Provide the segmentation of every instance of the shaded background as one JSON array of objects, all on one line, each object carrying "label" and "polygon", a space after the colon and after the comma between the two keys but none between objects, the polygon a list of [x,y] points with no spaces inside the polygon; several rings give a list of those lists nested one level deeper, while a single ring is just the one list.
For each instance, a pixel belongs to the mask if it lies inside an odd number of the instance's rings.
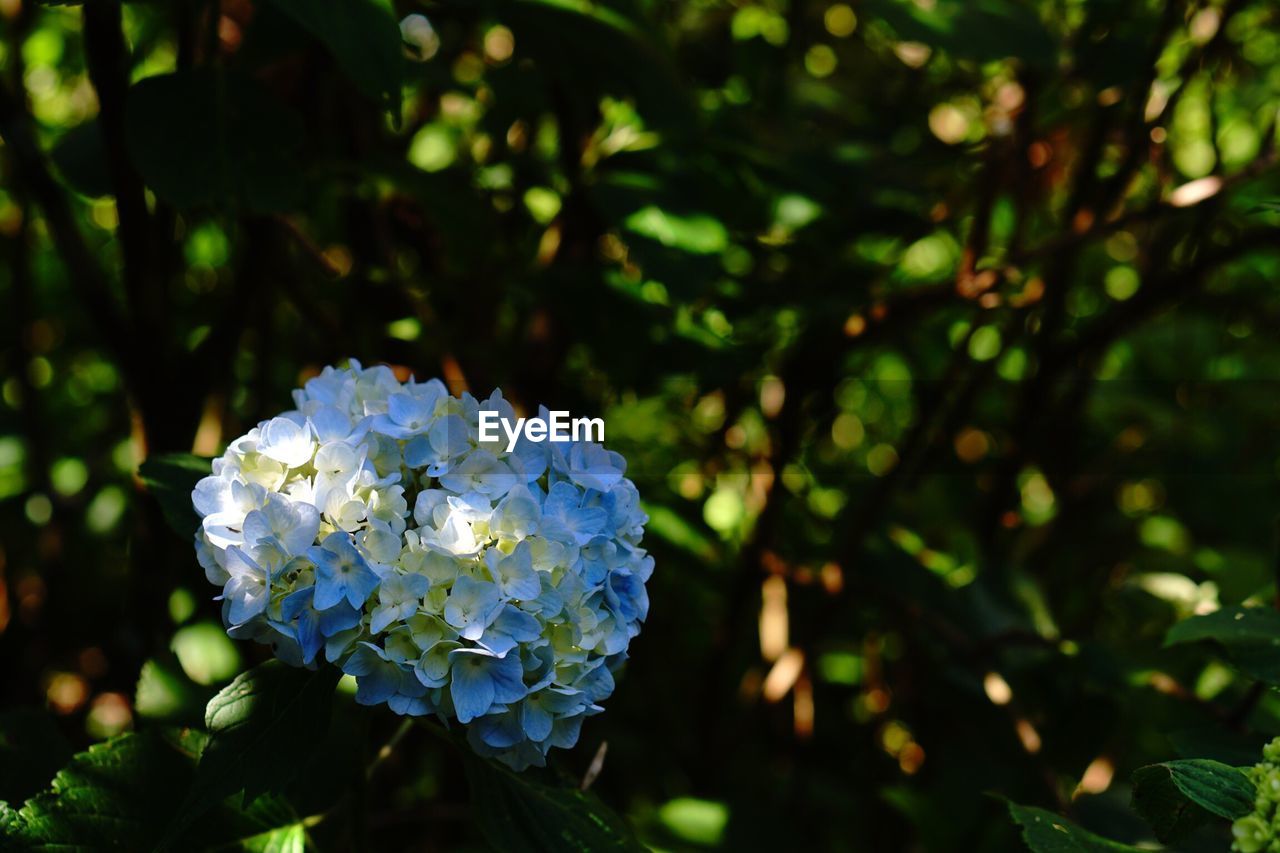
[{"label": "shaded background", "polygon": [[[616,693],[561,764],[579,774],[609,744],[595,790],[661,849],[1010,850],[1017,836],[992,792],[1061,812],[1114,839],[1151,838],[1126,806],[1131,771],[1182,754],[1252,764],[1264,736],[1280,734],[1280,701],[1195,650],[1162,650],[1162,634],[1178,617],[1275,594],[1274,522],[1280,509],[1280,307],[1275,123],[1280,102],[1280,10],[1270,2],[855,0],[528,0],[383,4],[380,0],[187,0],[59,6],[0,0],[0,292],[5,349],[0,434],[0,713],[60,732],[62,749],[0,757],[0,798],[18,802],[45,784],[72,748],[185,711],[264,653],[226,638],[189,544],[170,533],[133,472],[151,452],[219,453],[226,441],[291,404],[289,391],[325,365],[353,356],[484,395],[495,385],[527,412],[540,404],[606,419],[607,445],[623,453],[651,515],[652,611]],[[456,760],[414,731],[364,792],[365,806],[321,804],[320,848],[442,850],[477,844]],[[360,714],[354,760],[367,759],[396,724],[385,708]],[[136,692],[146,661],[160,700]],[[1194,842],[1221,850],[1226,833],[1211,829]]]}]

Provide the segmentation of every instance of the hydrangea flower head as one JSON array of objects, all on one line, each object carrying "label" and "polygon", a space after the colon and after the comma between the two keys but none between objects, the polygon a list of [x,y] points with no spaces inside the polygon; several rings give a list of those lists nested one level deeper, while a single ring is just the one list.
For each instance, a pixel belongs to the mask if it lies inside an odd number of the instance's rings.
[{"label": "hydrangea flower head", "polygon": [[451,396],[440,381],[400,383],[387,366],[365,368],[353,360],[346,368],[329,367],[294,393],[295,409],[264,422],[232,442],[191,496],[203,523],[196,535],[197,554],[210,582],[218,586],[229,635],[271,644],[279,658],[296,667],[335,664],[357,681],[357,702],[463,724],[472,747],[517,769],[544,764],[549,748],[573,746],[585,717],[599,712],[649,607],[645,586],[654,564],[640,544],[646,518],[621,456],[591,442],[480,442],[479,414],[489,410],[514,421],[513,409],[497,390],[487,400]]},{"label": "hydrangea flower head", "polygon": [[1232,826],[1233,845],[1232,850],[1244,853],[1280,853],[1280,738],[1275,738],[1264,747],[1262,761],[1247,771],[1256,793],[1254,811],[1237,819]]}]

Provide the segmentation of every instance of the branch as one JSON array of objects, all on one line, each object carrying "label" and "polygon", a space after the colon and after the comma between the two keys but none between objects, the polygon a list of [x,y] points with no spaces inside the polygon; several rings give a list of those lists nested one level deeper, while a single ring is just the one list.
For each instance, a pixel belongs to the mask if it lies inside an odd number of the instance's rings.
[{"label": "branch", "polygon": [[[1190,211],[1208,203],[1228,190],[1269,173],[1276,164],[1277,160],[1273,140],[1256,159],[1238,172],[1222,178],[1221,186],[1214,193],[1191,204],[1177,205],[1165,200],[1161,200],[1096,223],[1087,230],[1079,232],[1068,232],[1046,240],[1011,258],[1011,262],[1015,265],[1031,260],[1049,256],[1056,252],[1074,248],[1132,226],[1157,221],[1163,218]],[[1272,140],[1274,133],[1268,132],[1263,134],[1263,139]]]},{"label": "branch", "polygon": [[131,314],[138,327],[136,331],[154,342],[163,334],[165,311],[160,292],[150,293],[151,241],[151,222],[142,181],[129,158],[125,142],[124,112],[128,88],[128,56],[121,27],[121,8],[119,0],[97,0],[83,4],[86,59],[89,77],[97,93],[100,107],[97,120],[101,129],[108,169],[119,218],[119,234],[123,256],[123,281]]},{"label": "branch", "polygon": [[129,376],[136,360],[130,343],[134,330],[128,325],[112,295],[108,279],[84,241],[62,188],[53,177],[38,146],[24,100],[0,80],[0,134],[16,166],[15,179],[23,184],[30,196],[41,209],[57,251],[67,270],[70,285],[95,320],[95,327],[104,344]]}]

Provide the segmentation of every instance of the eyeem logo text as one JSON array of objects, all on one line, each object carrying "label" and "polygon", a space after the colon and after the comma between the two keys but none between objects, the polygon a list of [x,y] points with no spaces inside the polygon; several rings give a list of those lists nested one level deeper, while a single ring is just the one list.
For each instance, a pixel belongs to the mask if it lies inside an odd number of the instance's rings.
[{"label": "eyeem logo text", "polygon": [[571,418],[568,411],[549,411],[549,420],[538,417],[517,419],[514,425],[494,411],[482,410],[479,414],[479,439],[483,442],[500,441],[499,428],[507,439],[506,452],[513,452],[520,434],[533,442],[551,441],[556,442],[585,440],[604,442],[604,421],[600,418]]}]

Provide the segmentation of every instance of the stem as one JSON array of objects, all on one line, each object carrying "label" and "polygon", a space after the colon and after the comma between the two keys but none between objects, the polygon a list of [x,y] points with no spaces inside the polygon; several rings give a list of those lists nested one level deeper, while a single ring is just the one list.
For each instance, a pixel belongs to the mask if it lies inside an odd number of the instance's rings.
[{"label": "stem", "polygon": [[375,757],[366,770],[366,780],[371,780],[379,767],[390,757],[396,747],[412,728],[414,721],[412,717],[406,717],[400,724],[388,741],[379,749]]}]

